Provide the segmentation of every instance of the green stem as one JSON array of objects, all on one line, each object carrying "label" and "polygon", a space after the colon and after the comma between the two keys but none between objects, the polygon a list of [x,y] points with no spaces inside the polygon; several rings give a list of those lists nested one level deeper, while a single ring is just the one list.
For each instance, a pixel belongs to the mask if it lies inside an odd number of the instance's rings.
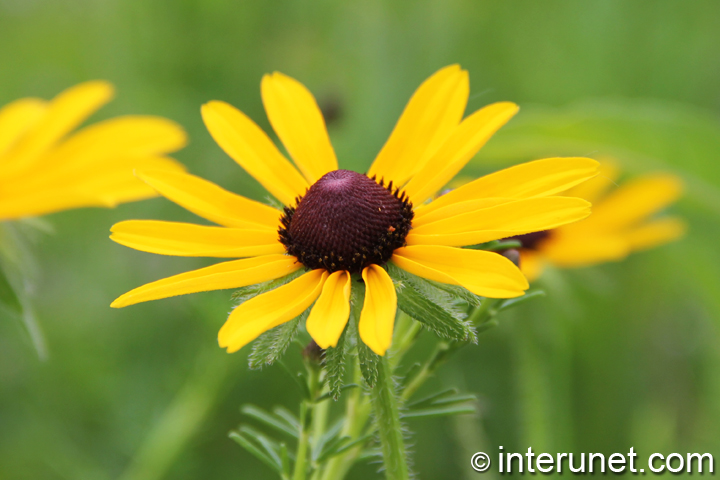
[{"label": "green stem", "polygon": [[310,408],[307,401],[302,401],[300,408],[300,421],[301,429],[296,452],[296,461],[293,476],[293,480],[305,480],[307,472],[307,468],[306,464],[308,455],[309,441],[309,427]]},{"label": "green stem", "polygon": [[[370,404],[367,397],[360,388],[355,388],[348,397],[346,402],[345,421],[340,436],[347,436],[354,440],[362,435],[370,415]],[[358,446],[340,455],[335,456],[328,462],[322,475],[321,480],[339,480],[343,479],[354,463],[356,458],[362,451],[363,446]],[[355,363],[355,375],[356,383],[360,382],[361,374],[359,370],[359,366]]]},{"label": "green stem", "polygon": [[410,475],[404,441],[398,401],[396,394],[394,382],[387,358],[383,357],[378,364],[378,376],[376,385],[371,389],[371,399],[377,425],[383,456],[386,479],[391,480],[408,480]]}]

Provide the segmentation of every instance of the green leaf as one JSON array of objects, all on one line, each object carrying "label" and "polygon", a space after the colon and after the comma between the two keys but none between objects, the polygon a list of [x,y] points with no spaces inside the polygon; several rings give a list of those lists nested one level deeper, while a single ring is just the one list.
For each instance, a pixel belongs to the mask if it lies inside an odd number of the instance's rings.
[{"label": "green leaf", "polygon": [[0,303],[11,311],[19,314],[23,312],[22,304],[16,292],[8,278],[3,268],[0,265]]},{"label": "green leaf", "polygon": [[519,305],[533,299],[544,297],[547,295],[543,290],[531,290],[524,295],[520,297],[504,300],[496,309],[497,312],[499,312]]},{"label": "green leaf", "polygon": [[368,386],[373,387],[377,380],[377,370],[380,357],[362,342],[359,334],[358,327],[361,312],[364,304],[365,286],[363,282],[356,281],[355,275],[353,278],[353,287],[351,291],[351,310],[350,317],[346,331],[348,334],[348,343],[354,342],[357,349],[359,366],[363,377]]},{"label": "green leaf", "polygon": [[281,464],[276,463],[274,459],[266,453],[265,453],[263,448],[257,446],[249,436],[241,432],[233,431],[229,433],[229,437],[254,456],[280,475],[282,475],[283,468]]},{"label": "green leaf", "polygon": [[404,312],[425,325],[443,338],[461,341],[477,342],[477,337],[471,324],[465,320],[466,315],[457,308],[456,304],[458,299],[445,290],[437,287],[426,280],[409,273],[391,264],[388,264],[388,271],[393,278],[399,280],[401,284],[397,290],[398,306]]},{"label": "green leaf", "polygon": [[463,300],[473,307],[478,307],[482,304],[483,297],[478,296],[461,286],[441,283],[426,279],[422,279],[430,284],[446,292],[452,296]]},{"label": "green leaf", "polygon": [[285,408],[280,406],[276,406],[273,410],[273,414],[281,418],[296,431],[300,431],[301,426],[298,417],[291,412]]},{"label": "green leaf", "polygon": [[402,414],[404,418],[442,416],[477,413],[474,404],[477,399],[473,394],[459,394],[456,389],[449,389],[434,394],[412,403],[408,405],[407,411]]},{"label": "green leaf", "polygon": [[[318,403],[328,399],[332,398],[332,393],[328,392],[318,398],[317,397],[316,403]],[[351,384],[344,385],[340,388],[340,392],[344,392],[346,390],[359,387],[360,385],[356,384]]]},{"label": "green leaf", "polygon": [[344,379],[345,369],[345,365],[344,361],[345,351],[346,329],[341,335],[335,347],[331,347],[325,350],[324,361],[324,367],[331,398],[337,401],[341,393]]},{"label": "green leaf", "polygon": [[235,291],[232,295],[232,299],[237,305],[241,304],[254,297],[261,294],[275,289],[290,282],[305,273],[305,270],[301,268],[293,273],[277,279],[243,287]]},{"label": "green leaf", "polygon": [[298,331],[299,324],[305,321],[311,309],[307,309],[299,316],[264,333],[253,342],[252,350],[248,358],[250,369],[260,369],[264,366],[272,365],[276,361],[283,356],[289,346],[293,341]]},{"label": "green leaf", "polygon": [[262,423],[288,435],[295,439],[299,438],[299,429],[294,425],[290,423],[284,418],[277,415],[273,415],[258,407],[250,404],[246,404],[241,407],[240,412]]},{"label": "green leaf", "polygon": [[504,250],[520,248],[522,247],[522,243],[518,240],[494,240],[492,241],[476,245],[465,247],[476,250],[497,251],[504,251]]},{"label": "green leaf", "polygon": [[475,414],[476,410],[474,406],[470,405],[459,405],[455,406],[445,406],[431,407],[426,409],[414,410],[405,412],[402,416],[404,418],[409,418],[432,417],[457,415],[466,414]]}]

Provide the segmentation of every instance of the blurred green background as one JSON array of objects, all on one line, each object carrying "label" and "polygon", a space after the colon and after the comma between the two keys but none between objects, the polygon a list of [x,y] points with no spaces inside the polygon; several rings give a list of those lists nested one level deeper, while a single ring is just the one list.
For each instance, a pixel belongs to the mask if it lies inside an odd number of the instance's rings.
[{"label": "blurred green background", "polygon": [[[303,81],[325,106],[339,113],[329,128],[342,167],[364,171],[381,146],[414,88],[437,68],[457,61],[471,73],[469,112],[498,99],[519,102],[522,112],[488,144],[466,171],[474,175],[506,165],[550,155],[616,156],[630,175],[659,170],[675,172],[685,179],[689,191],[673,210],[686,218],[691,228],[683,241],[630,257],[629,261],[570,272],[549,272],[543,284],[549,295],[503,317],[499,327],[481,336],[479,346],[462,351],[427,388],[458,385],[480,396],[480,416],[410,422],[416,470],[425,478],[477,478],[468,465],[471,452],[524,451],[627,452],[632,445],[643,459],[652,453],[720,452],[720,229],[720,3],[712,1],[508,1],[446,0],[360,1],[104,0],[0,0],[0,105],[23,96],[51,97],[68,86],[90,79],[108,79],[118,86],[118,97],[92,120],[125,113],[160,114],[180,122],[190,132],[191,144],[175,156],[193,172],[242,194],[263,199],[263,190],[213,143],[200,120],[199,105],[213,98],[229,101],[268,129],[258,90],[262,74],[278,69]],[[244,352],[230,356],[216,346],[216,334],[230,307],[229,292],[205,293],[112,310],[108,306],[117,295],[143,283],[210,263],[203,259],[166,258],[131,250],[108,241],[108,228],[116,221],[133,218],[193,220],[192,215],[165,200],[155,199],[109,210],[88,209],[49,216],[56,233],[42,237],[34,247],[40,268],[35,280],[34,304],[50,355],[40,361],[20,321],[0,318],[0,479],[117,479],[274,478],[269,470],[226,437],[240,420],[240,403],[295,406],[299,395],[279,368],[248,372]],[[352,478],[372,478],[379,464],[357,465]],[[418,348],[431,348],[430,336]]]}]

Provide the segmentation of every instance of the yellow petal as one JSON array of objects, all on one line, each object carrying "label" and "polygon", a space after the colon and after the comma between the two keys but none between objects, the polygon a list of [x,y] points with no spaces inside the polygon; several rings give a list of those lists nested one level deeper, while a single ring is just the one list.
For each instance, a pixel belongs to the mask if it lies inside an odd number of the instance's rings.
[{"label": "yellow petal", "polygon": [[273,195],[285,205],[293,204],[296,197],[304,195],[309,185],[299,172],[286,160],[266,134],[250,119],[243,113],[227,103],[218,101],[212,101],[202,106],[202,116],[208,130],[220,147]]},{"label": "yellow petal", "polygon": [[482,108],[463,120],[453,131],[438,150],[407,184],[404,190],[415,205],[419,205],[429,198],[455,176],[491,137],[498,130],[518,112],[518,106],[509,102],[499,102]]},{"label": "yellow petal", "polygon": [[370,168],[368,175],[383,179],[387,183],[391,180],[398,186],[402,185],[425,164],[460,122],[464,113],[469,93],[469,80],[467,72],[461,69],[459,65],[451,65],[440,70],[423,82],[410,99],[392,133]]},{"label": "yellow petal", "polygon": [[306,321],[306,329],[315,342],[322,348],[335,347],[349,319],[350,309],[351,277],[347,271],[337,271],[328,276],[318,300],[313,307]]},{"label": "yellow petal", "polygon": [[583,199],[567,197],[542,197],[524,199],[467,212],[420,226],[411,230],[407,237],[407,245],[439,245],[458,246],[473,245],[493,240],[527,233],[552,229],[562,225],[580,220],[590,215],[590,204]]},{"label": "yellow petal", "polygon": [[606,159],[602,159],[599,167],[598,174],[594,177],[581,183],[569,190],[565,192],[565,196],[570,196],[583,198],[594,204],[598,202],[601,197],[614,185],[615,185],[620,173],[619,165],[612,160]]},{"label": "yellow petal", "polygon": [[503,204],[517,201],[517,198],[499,197],[489,197],[451,203],[434,209],[423,209],[420,213],[415,215],[412,222],[413,228],[417,228],[441,220],[449,218],[466,213],[488,208]]},{"label": "yellow petal", "polygon": [[438,282],[459,285],[480,296],[495,298],[509,298],[521,296],[529,286],[526,279],[518,268],[508,259],[494,252],[430,245],[419,245],[399,248],[395,252],[391,260],[399,267],[413,274]]},{"label": "yellow petal", "polygon": [[391,278],[383,268],[374,264],[363,269],[362,276],[365,283],[365,297],[358,327],[360,336],[363,342],[375,353],[382,356],[391,345],[397,306],[397,298],[394,284]]},{"label": "yellow petal", "polygon": [[479,199],[496,197],[517,198],[527,198],[554,195],[586,181],[598,174],[599,163],[593,159],[578,157],[570,158],[548,158],[525,163],[502,170],[479,178],[439,197],[427,205],[420,205],[415,209],[417,221],[437,209],[456,203]]},{"label": "yellow petal", "polygon": [[630,253],[628,241],[620,235],[606,234],[570,235],[564,234],[562,230],[556,230],[547,241],[543,241],[540,245],[540,253],[551,264],[564,268],[588,266],[604,262],[622,260]]},{"label": "yellow petal", "polygon": [[244,257],[284,253],[285,249],[278,241],[278,232],[270,230],[255,230],[197,225],[185,223],[148,220],[131,220],[118,223],[111,228],[112,234],[110,238],[117,243],[142,251],[165,255],[208,257]]},{"label": "yellow petal", "polygon": [[10,219],[47,214],[68,209],[93,206],[102,207],[114,207],[120,203],[155,197],[158,193],[133,175],[133,167],[182,171],[184,167],[173,159],[160,157],[114,160],[84,168],[77,171],[64,172],[48,177],[22,177],[7,185],[0,195],[0,219]]},{"label": "yellow petal", "polygon": [[227,348],[228,353],[232,353],[238,350],[265,332],[298,316],[309,307],[319,296],[328,275],[325,270],[317,269],[307,273],[289,283],[271,291],[257,296],[243,303],[232,311],[228,319],[219,332],[218,339],[220,347]]},{"label": "yellow petal", "polygon": [[217,224],[229,227],[252,228],[265,228],[277,230],[281,213],[276,209],[225,190],[211,182],[190,174],[173,172],[144,170],[138,172],[137,176],[166,198],[194,213]]},{"label": "yellow petal", "polygon": [[674,175],[659,174],[640,177],[624,184],[595,205],[592,217],[582,226],[595,229],[616,230],[632,225],[657,212],[674,202],[680,196],[682,189],[682,181]]},{"label": "yellow petal", "polygon": [[678,218],[670,217],[645,223],[626,232],[623,235],[628,242],[631,250],[644,250],[676,240],[683,236],[687,228],[686,224]]},{"label": "yellow petal", "polygon": [[160,117],[142,116],[125,116],[111,119],[91,125],[73,135],[54,150],[35,168],[42,168],[45,172],[65,171],[112,159],[161,155],[176,151],[185,146],[187,137],[183,129],[176,123]]},{"label": "yellow petal", "polygon": [[19,137],[35,124],[42,116],[45,112],[47,107],[47,103],[39,99],[31,98],[23,98],[10,103],[0,109],[0,157],[4,154],[18,141]]},{"label": "yellow petal", "polygon": [[241,287],[279,278],[295,271],[302,267],[295,257],[276,254],[237,260],[225,262],[173,276],[139,287],[119,297],[110,306],[114,308],[120,308],[142,302],[192,293]]},{"label": "yellow petal", "polygon": [[338,169],[338,163],[328,135],[324,119],[315,99],[310,91],[298,81],[279,72],[264,76],[261,83],[262,98],[270,123],[298,167],[310,184],[314,183],[325,174]]},{"label": "yellow petal", "polygon": [[111,99],[114,93],[114,88],[109,83],[101,81],[93,81],[84,83],[70,88],[61,93],[50,102],[44,115],[34,126],[32,130],[26,133],[7,155],[3,172],[3,176],[13,174],[29,166],[43,153],[53,146],[66,135],[80,124],[90,115]]}]

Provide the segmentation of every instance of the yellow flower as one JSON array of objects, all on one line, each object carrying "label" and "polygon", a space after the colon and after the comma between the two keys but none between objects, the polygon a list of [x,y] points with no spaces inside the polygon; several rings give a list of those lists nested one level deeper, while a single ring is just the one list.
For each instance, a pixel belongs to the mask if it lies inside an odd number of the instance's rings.
[{"label": "yellow flower", "polygon": [[162,118],[146,116],[128,116],[115,118],[97,123],[70,135],[84,120],[112,98],[114,90],[110,84],[98,80],[81,84],[66,90],[50,101],[33,98],[23,98],[0,108],[0,220],[9,220],[87,206],[114,206],[119,203],[157,196],[154,190],[133,176],[133,168],[148,168],[181,171],[184,167],[164,155],[183,147],[186,141],[185,133],[179,126]]},{"label": "yellow flower", "polygon": [[525,248],[521,249],[521,268],[531,282],[540,275],[545,264],[550,264],[563,268],[587,266],[604,262],[622,260],[632,252],[651,248],[677,239],[682,236],[686,228],[684,222],[679,218],[667,216],[659,219],[648,219],[678,199],[682,190],[682,183],[678,177],[666,174],[645,175],[627,182],[610,193],[605,193],[616,180],[619,172],[617,166],[611,162],[603,162],[599,176],[569,190],[566,195],[583,198],[593,203],[593,213],[586,220],[544,232],[536,232],[520,238]]},{"label": "yellow flower", "polygon": [[597,161],[583,158],[557,158],[534,161],[483,177],[427,203],[519,109],[514,103],[494,103],[463,119],[469,88],[468,74],[455,64],[438,71],[421,85],[409,102],[395,128],[366,175],[340,169],[320,111],[311,93],[299,82],[277,72],[262,79],[262,97],[270,123],[297,166],[297,171],[253,121],[229,104],[213,100],[202,108],[204,122],[219,146],[287,207],[284,211],[238,196],[190,174],[145,171],[139,175],[162,195],[219,226],[204,226],[182,223],[134,220],[114,225],[111,239],[138,250],[167,255],[223,257],[248,257],[177,275],[137,288],[115,300],[113,307],[195,292],[239,287],[276,279],[303,268],[309,271],[284,285],[246,301],[233,310],[219,334],[219,344],[233,353],[271,328],[295,318],[315,303],[306,321],[307,330],[321,348],[335,346],[349,318],[352,275],[361,275],[366,290],[358,328],[363,343],[382,356],[391,344],[397,301],[394,283],[382,265],[390,261],[410,273],[439,282],[461,286],[480,296],[507,298],[523,295],[529,284],[514,263],[493,252],[460,248],[526,232],[545,230],[587,217],[590,204],[582,199],[553,196],[597,174]]}]

